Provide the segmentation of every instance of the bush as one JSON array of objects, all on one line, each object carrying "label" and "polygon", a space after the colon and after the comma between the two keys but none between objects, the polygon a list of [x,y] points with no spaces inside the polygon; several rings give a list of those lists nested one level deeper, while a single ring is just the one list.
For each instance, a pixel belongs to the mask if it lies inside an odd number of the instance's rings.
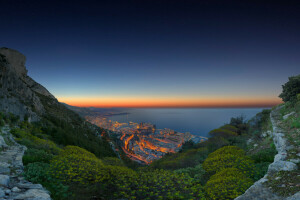
[{"label": "bush", "polygon": [[289,102],[293,103],[293,104],[297,102],[297,96],[300,92],[300,75],[295,76],[289,77],[289,81],[282,86],[283,89],[281,94],[278,96],[285,102]]},{"label": "bush", "polygon": [[151,168],[160,169],[166,169],[173,170],[190,167],[194,167],[204,160],[207,156],[208,153],[206,148],[202,148],[195,149],[191,149],[184,152],[166,155],[162,158],[153,162],[150,166]]},{"label": "bush", "polygon": [[58,148],[56,144],[50,140],[42,139],[33,135],[28,131],[30,130],[16,128],[11,131],[12,134],[16,137],[16,141],[28,147],[29,148],[38,149],[42,149],[49,153],[56,154],[60,152],[60,148]]},{"label": "bush", "polygon": [[198,165],[194,167],[191,167],[180,169],[174,171],[175,173],[188,175],[190,177],[194,179],[192,180],[196,183],[204,184],[202,183],[204,183],[203,176],[205,174],[205,170],[203,169],[201,164]]},{"label": "bush", "polygon": [[60,180],[65,183],[73,183],[85,185],[94,183],[99,182],[106,178],[104,173],[102,173],[104,165],[100,159],[99,159],[93,154],[79,147],[73,146],[66,146],[63,150],[59,155],[53,158],[50,164],[50,174],[54,177]]},{"label": "bush", "polygon": [[262,178],[267,173],[269,165],[272,163],[268,162],[262,162],[260,163],[255,163],[255,171],[254,175],[253,180],[256,181]]},{"label": "bush", "polygon": [[207,195],[210,199],[217,200],[233,199],[242,194],[246,191],[246,189],[250,187],[253,183],[251,179],[246,177],[242,172],[235,168],[226,168],[228,169],[224,169],[212,176],[206,184],[205,189]]},{"label": "bush", "polygon": [[215,129],[209,132],[210,135],[214,137],[219,136],[219,137],[223,137],[227,138],[228,137],[237,136],[237,133],[227,129],[219,128],[217,129]]},{"label": "bush", "polygon": [[25,153],[23,157],[23,164],[26,165],[30,163],[38,162],[49,163],[53,156],[54,155],[50,154],[43,150],[33,149],[28,149]]},{"label": "bush", "polygon": [[114,192],[114,197],[118,199],[119,198],[134,199],[174,199],[203,199],[204,197],[201,189],[201,185],[197,184],[194,184],[192,178],[183,174],[178,174],[170,171],[162,170],[153,170],[155,171],[138,172],[133,180],[128,183],[127,178],[123,179],[123,177],[121,183],[119,178],[109,180],[115,180],[115,182],[111,182],[112,187],[117,186],[117,190],[115,190],[119,192]]},{"label": "bush", "polygon": [[112,157],[106,157],[102,159],[102,161],[105,165],[120,166],[125,166],[125,165],[122,160],[118,159],[120,158]]},{"label": "bush", "polygon": [[49,175],[48,171],[49,169],[49,164],[45,163],[37,162],[33,163],[29,163],[25,168],[24,173],[25,178],[29,181],[35,183],[39,183],[41,184],[49,190],[53,199],[60,200],[67,199],[67,197],[71,195],[68,191],[68,187],[64,185],[58,180]]},{"label": "bush", "polygon": [[207,159],[203,162],[203,167],[209,174],[213,174],[227,168],[231,168],[233,167],[238,169],[245,174],[249,176],[253,176],[253,172],[254,166],[253,162],[249,157],[245,156],[245,151],[235,146],[226,146],[208,155]]},{"label": "bush", "polygon": [[272,163],[274,159],[274,157],[277,153],[276,148],[267,148],[269,149],[264,149],[260,151],[253,155],[251,155],[251,159],[254,160],[255,163],[266,162]]}]

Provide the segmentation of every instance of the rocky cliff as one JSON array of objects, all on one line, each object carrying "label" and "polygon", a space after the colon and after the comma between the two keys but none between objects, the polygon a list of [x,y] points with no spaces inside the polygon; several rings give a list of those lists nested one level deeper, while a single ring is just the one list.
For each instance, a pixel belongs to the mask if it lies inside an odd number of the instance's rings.
[{"label": "rocky cliff", "polygon": [[30,121],[35,121],[39,120],[41,115],[45,114],[45,107],[41,101],[41,97],[46,97],[53,100],[53,101],[57,102],[54,96],[46,89],[27,75],[27,70],[25,66],[26,58],[23,54],[15,50],[7,48],[0,48],[0,111],[8,113],[12,113],[18,116],[23,120],[26,115]]}]

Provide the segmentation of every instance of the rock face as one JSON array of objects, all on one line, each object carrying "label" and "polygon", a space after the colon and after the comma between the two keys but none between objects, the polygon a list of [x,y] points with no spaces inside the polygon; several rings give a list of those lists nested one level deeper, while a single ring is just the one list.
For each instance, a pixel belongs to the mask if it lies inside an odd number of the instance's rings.
[{"label": "rock face", "polygon": [[18,116],[22,119],[27,115],[30,121],[35,121],[39,120],[40,116],[45,113],[45,109],[42,103],[40,98],[44,96],[57,101],[53,95],[46,89],[31,78],[27,74],[27,70],[25,66],[26,57],[18,51],[6,48],[0,48],[0,111],[8,113],[12,113]]},{"label": "rock face", "polygon": [[6,126],[7,127],[3,127],[1,131],[2,137],[6,138],[6,140],[10,140],[10,145],[3,149],[0,154],[0,166],[2,170],[0,170],[0,199],[3,200],[51,200],[49,192],[43,188],[41,184],[34,184],[25,180],[22,176],[23,170],[22,158],[26,147],[18,144],[14,140],[10,133],[10,129]]}]

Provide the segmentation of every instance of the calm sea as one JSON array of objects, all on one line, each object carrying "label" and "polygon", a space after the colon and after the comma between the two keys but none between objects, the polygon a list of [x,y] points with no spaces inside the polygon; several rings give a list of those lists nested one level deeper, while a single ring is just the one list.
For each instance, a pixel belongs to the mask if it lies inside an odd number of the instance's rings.
[{"label": "calm sea", "polygon": [[211,130],[219,127],[230,121],[231,117],[236,117],[242,115],[244,115],[248,120],[254,116],[259,112],[263,110],[263,108],[198,108],[184,109],[180,108],[174,109],[166,108],[160,109],[149,108],[147,109],[127,109],[128,115],[116,115],[109,117],[109,119],[120,122],[128,122],[130,121],[139,123],[142,122],[148,122],[152,124],[155,124],[158,129],[169,128],[179,132],[189,132],[196,135],[203,136],[208,136],[208,132]]}]

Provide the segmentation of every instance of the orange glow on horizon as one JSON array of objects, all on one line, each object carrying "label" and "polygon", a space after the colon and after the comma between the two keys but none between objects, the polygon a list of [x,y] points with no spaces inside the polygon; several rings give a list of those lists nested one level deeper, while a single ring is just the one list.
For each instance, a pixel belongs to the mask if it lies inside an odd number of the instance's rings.
[{"label": "orange glow on horizon", "polygon": [[105,108],[118,107],[141,108],[192,108],[201,107],[205,108],[216,107],[270,107],[282,103],[282,101],[278,98],[264,97],[266,98],[258,97],[238,97],[230,98],[226,97],[204,98],[172,98],[168,97],[162,98],[149,98],[135,97],[137,98],[129,97],[98,97],[86,98],[78,97],[70,98],[62,97],[57,99],[72,106],[85,107],[100,107]]}]

